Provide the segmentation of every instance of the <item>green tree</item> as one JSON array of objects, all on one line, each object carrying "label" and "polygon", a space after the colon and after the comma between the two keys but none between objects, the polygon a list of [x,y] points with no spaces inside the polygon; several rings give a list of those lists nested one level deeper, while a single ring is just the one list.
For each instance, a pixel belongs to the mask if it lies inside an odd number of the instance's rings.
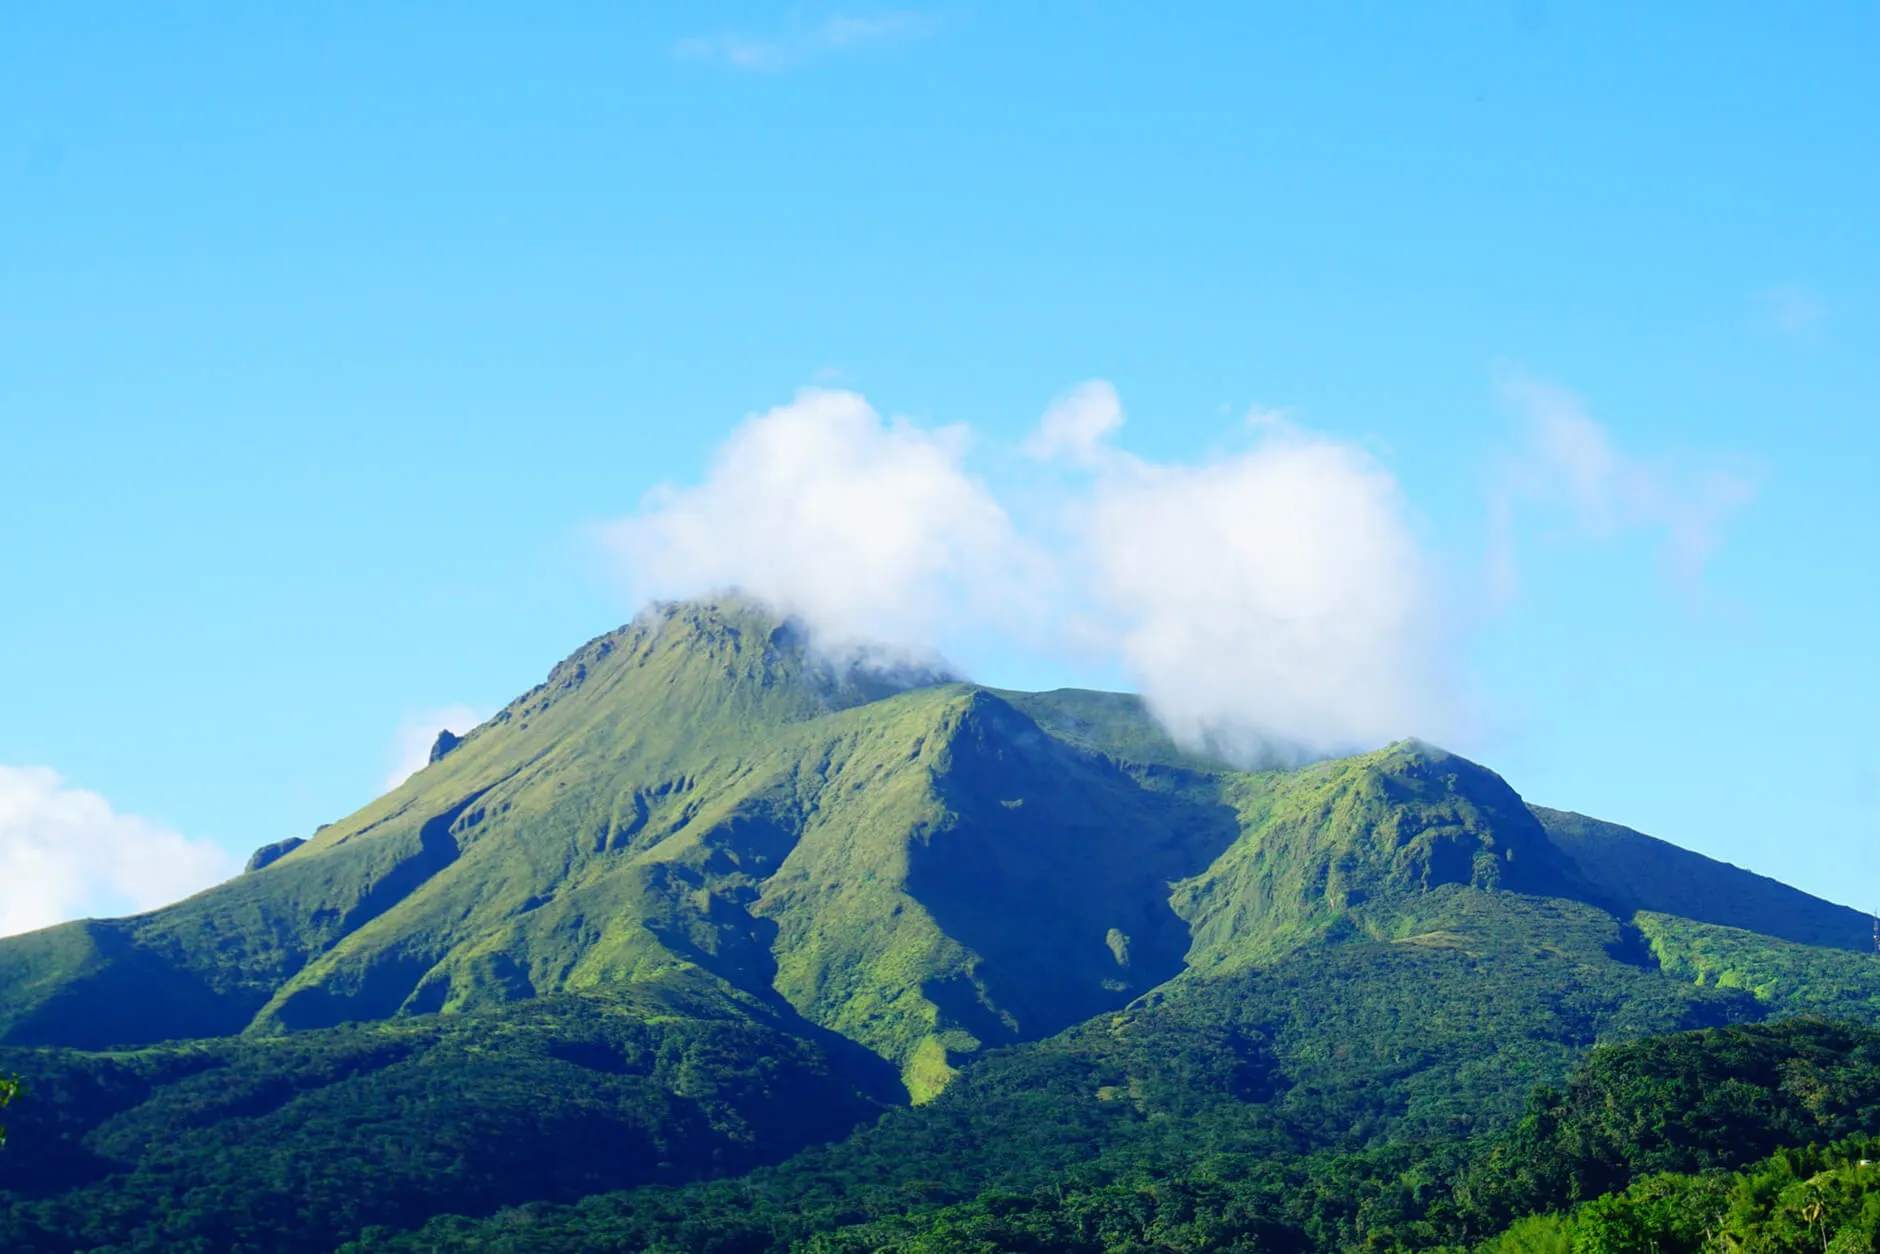
[{"label": "green tree", "polygon": [[[0,1109],[7,1107],[23,1093],[23,1087],[16,1078],[6,1077],[0,1077]],[[6,1126],[0,1123],[0,1145],[4,1145],[6,1138]]]}]

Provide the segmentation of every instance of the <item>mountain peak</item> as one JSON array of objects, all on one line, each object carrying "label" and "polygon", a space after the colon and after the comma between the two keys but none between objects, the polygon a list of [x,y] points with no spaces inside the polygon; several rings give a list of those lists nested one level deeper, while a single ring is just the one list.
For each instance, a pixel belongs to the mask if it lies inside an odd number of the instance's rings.
[{"label": "mountain peak", "polygon": [[761,680],[765,685],[796,684],[816,694],[827,709],[847,708],[913,689],[956,681],[962,678],[935,656],[874,642],[833,642],[819,636],[804,619],[736,590],[705,597],[652,604],[623,631],[647,631],[654,649],[698,652],[727,663],[733,673]]}]

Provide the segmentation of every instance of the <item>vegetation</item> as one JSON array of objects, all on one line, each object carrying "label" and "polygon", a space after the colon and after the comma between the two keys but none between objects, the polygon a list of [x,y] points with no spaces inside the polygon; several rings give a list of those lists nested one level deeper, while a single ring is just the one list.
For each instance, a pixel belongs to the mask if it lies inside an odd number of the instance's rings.
[{"label": "vegetation", "polygon": [[1880,1245],[1880,1137],[1860,1136],[1823,1147],[1807,1146],[1783,1150],[1741,1172],[1662,1173],[1645,1177],[1619,1193],[1608,1194],[1572,1210],[1526,1217],[1480,1247],[1487,1254],[1537,1254],[1574,1251],[1586,1254],[1696,1254],[1700,1251],[1742,1251],[1746,1254],[1818,1254],[1867,1252]]},{"label": "vegetation", "polygon": [[[701,970],[746,994],[776,1000],[892,1061],[917,1099],[937,1093],[960,1063],[986,1048],[1042,1038],[1126,1003],[1183,971],[1266,963],[1303,944],[1391,933],[1401,904],[1446,884],[1569,899],[1617,913],[1686,902],[1675,885],[1702,881],[1686,916],[1814,942],[1842,943],[1851,913],[1617,828],[1529,807],[1492,772],[1417,742],[1297,771],[1237,772],[1171,744],[1134,697],[1094,693],[999,694],[926,674],[884,674],[830,663],[761,608],[738,600],[672,606],[592,642],[401,787],[300,843],[278,842],[245,875],[182,904],[132,919],[86,921],[0,942],[0,1043],[97,1049],[460,1010]],[[1634,853],[1641,870],[1628,880],[1616,870]]]},{"label": "vegetation", "polygon": [[6,1050],[0,1065],[22,1071],[36,1096],[15,1124],[13,1145],[0,1164],[0,1250],[327,1250],[370,1223],[416,1224],[439,1210],[483,1212],[496,1206],[741,1172],[814,1142],[834,1139],[881,1111],[893,1073],[869,1055],[821,1051],[802,1038],[747,1019],[721,1017],[700,1000],[648,987],[617,999],[549,998],[484,1012],[99,1054]]},{"label": "vegetation", "polygon": [[1735,928],[1799,944],[1872,952],[1872,919],[1859,911],[1825,902],[1774,880],[1718,862],[1622,826],[1563,811],[1530,806],[1554,844],[1571,857],[1582,875],[1618,914],[1645,912]]},{"label": "vegetation", "polygon": [[835,1147],[740,1182],[608,1195],[567,1207],[523,1207],[480,1222],[442,1217],[413,1234],[369,1233],[344,1249],[354,1254],[409,1254],[474,1249],[496,1254],[567,1250],[776,1251],[955,1251],[1272,1250],[1292,1254],[1454,1248],[1484,1241],[1531,1215],[1561,1210],[1662,1172],[1705,1173],[1746,1169],[1782,1146],[1829,1142],[1854,1134],[1880,1116],[1880,1031],[1806,1020],[1769,1027],[1712,1029],[1596,1051],[1564,1087],[1538,1090],[1514,1126],[1470,1138],[1391,1143],[1355,1152],[1231,1152],[1210,1144],[1181,1157],[1101,1160],[1033,1182],[1006,1179],[958,1201],[917,1173],[948,1170],[962,1147],[935,1143],[897,1194],[857,1186],[843,1175],[844,1147]]},{"label": "vegetation", "polygon": [[[23,1091],[23,1087],[17,1077],[0,1075],[0,1109],[5,1109],[20,1097]],[[7,1133],[6,1125],[0,1125],[0,1147],[5,1145]]]},{"label": "vegetation", "polygon": [[1880,1020],[1880,986],[1874,982],[1880,959],[1874,952],[1836,952],[1773,939],[1736,928],[1708,925],[1666,915],[1640,914],[1636,921],[1665,973],[1707,987],[1748,990],[1761,999],[1789,1010]]},{"label": "vegetation", "polygon": [[[793,1241],[947,1249],[959,1241],[1331,1249],[1477,1243],[1515,1219],[1625,1187],[1639,1171],[1738,1170],[1748,1159],[1681,1158],[1636,1130],[1608,1129],[1562,1085],[1625,1059],[1655,1061],[1601,1109],[1649,1110],[1665,1146],[1727,1128],[1759,1153],[1870,1129],[1835,1112],[1868,1099],[1854,1028],[1671,1037],[1670,1055],[1625,1043],[1806,1013],[1868,1022],[1880,1015],[1880,971],[1860,915],[1607,823],[1529,806],[1495,773],[1418,741],[1294,770],[1239,771],[1168,740],[1133,696],[1087,692],[1015,693],[832,662],[758,607],[731,600],[671,606],[593,642],[386,797],[310,836],[268,846],[231,882],[147,916],[71,924],[0,942],[1,1066],[33,1087],[0,1170],[0,1249],[59,1250],[401,1248],[779,1249]],[[1675,1089],[1681,1048],[1745,1069],[1742,1087]],[[1805,1071],[1821,1081],[1808,1124],[1787,1084]],[[1838,1063],[1809,1052],[1822,1032],[1853,1032]]]}]

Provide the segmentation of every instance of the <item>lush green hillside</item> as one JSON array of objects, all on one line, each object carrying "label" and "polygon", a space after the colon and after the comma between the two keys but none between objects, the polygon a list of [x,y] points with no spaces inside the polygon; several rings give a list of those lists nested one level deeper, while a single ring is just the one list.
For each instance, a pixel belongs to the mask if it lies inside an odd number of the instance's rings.
[{"label": "lush green hillside", "polygon": [[1598,902],[1600,898],[1554,845],[1517,794],[1495,774],[1455,756],[1411,740],[1371,754],[1317,764],[1295,772],[1222,776],[1221,797],[1234,808],[1240,836],[1204,873],[1178,885],[1173,900],[1193,932],[1190,965],[1203,970],[1267,960],[1310,940],[1382,934],[1403,904],[1450,885]]},{"label": "lush green hillside", "polygon": [[[276,842],[232,882],[147,916],[80,922],[0,941],[0,1046],[0,1068],[27,1076],[2,1232],[52,1248],[226,1248],[238,1230],[258,1249],[419,1218],[737,1172],[837,1134],[885,1104],[915,1101],[852,1139],[741,1182],[619,1194],[607,1205],[624,1232],[667,1223],[725,1232],[781,1203],[830,1227],[1004,1188],[1106,1187],[1123,1178],[1467,1137],[1514,1119],[1533,1086],[1560,1082],[1594,1045],[1806,1011],[1870,1020],[1880,1013],[1880,969],[1857,914],[1613,825],[1529,806],[1492,771],[1417,741],[1290,771],[1238,772],[1173,745],[1134,696],[1065,690],[1031,695],[832,662],[762,609],[734,599],[667,607],[590,644],[396,790],[301,842]],[[665,1059],[616,1072],[582,1059]]]},{"label": "lush green hillside", "polygon": [[1635,920],[1665,974],[1707,987],[1747,990],[1766,1003],[1788,1013],[1805,1012],[1880,1022],[1880,954],[1872,950],[1834,951],[1774,939],[1745,930],[1704,924],[1668,915],[1640,913]]},{"label": "lush green hillside", "polygon": [[[1441,922],[1441,929],[1297,952],[1271,966],[1213,978],[1187,976],[1121,1014],[1100,1017],[1045,1042],[995,1052],[974,1065],[939,1099],[741,1183],[619,1195],[535,1217],[536,1245],[498,1240],[503,1225],[440,1221],[426,1231],[442,1248],[635,1249],[654,1239],[685,1250],[764,1248],[772,1230],[796,1237],[870,1217],[1016,1195],[1033,1200],[1084,1191],[1137,1208],[1146,1192],[1194,1200],[1168,1181],[1216,1186],[1247,1174],[1265,1190],[1297,1187],[1298,1162],[1322,1162],[1324,1151],[1360,1152],[1333,1173],[1323,1206],[1357,1208],[1388,1182],[1353,1183],[1338,1173],[1359,1161],[1415,1180],[1455,1139],[1516,1121],[1534,1088],[1563,1082],[1592,1045],[1759,1015],[1766,1009],[1747,992],[1683,986],[1607,953],[1624,942],[1619,924],[1590,908],[1453,887],[1434,895],[1420,924]],[[1595,1052],[1560,1096],[1547,1091],[1473,1177],[1451,1163],[1446,1181],[1475,1200],[1446,1240],[1622,1182],[1634,1161],[1654,1170],[1680,1162],[1746,1161],[1771,1147],[1858,1130],[1880,1115],[1880,1033],[1795,1020],[1774,1029],[1706,1031]],[[1393,1221],[1414,1227],[1428,1218],[1417,1208]]]},{"label": "lush green hillside", "polygon": [[1136,698],[1094,693],[999,694],[927,675],[886,676],[822,660],[790,626],[741,601],[674,606],[593,642],[399,788],[295,847],[274,846],[253,871],[180,905],[134,919],[83,922],[0,943],[0,1042],[96,1048],[460,1010],[552,993],[597,991],[694,969],[856,1040],[894,1063],[917,1098],[937,1092],[959,1061],[988,1046],[1040,1038],[1127,1002],[1182,971],[1263,963],[1314,941],[1393,935],[1398,905],[1447,884],[1564,898],[1629,912],[1667,900],[1657,880],[1728,884],[1689,906],[1695,918],[1839,943],[1847,912],[1723,868],[1704,881],[1684,854],[1675,874],[1621,882],[1626,857],[1655,867],[1670,855],[1646,837],[1543,811],[1552,835],[1498,776],[1417,742],[1293,772],[1235,773],[1182,752],[1156,728]]},{"label": "lush green hillside", "polygon": [[324,1252],[370,1223],[414,1225],[438,1210],[487,1211],[496,1206],[741,1172],[817,1141],[836,1139],[877,1114],[899,1090],[890,1067],[837,1037],[819,1047],[790,1025],[765,1024],[762,1012],[727,1014],[718,995],[661,981],[609,998],[551,997],[480,1012],[106,1053],[0,1050],[0,1069],[21,1073],[31,1098],[18,1109],[0,1168],[0,1249],[11,1251],[233,1249]]}]

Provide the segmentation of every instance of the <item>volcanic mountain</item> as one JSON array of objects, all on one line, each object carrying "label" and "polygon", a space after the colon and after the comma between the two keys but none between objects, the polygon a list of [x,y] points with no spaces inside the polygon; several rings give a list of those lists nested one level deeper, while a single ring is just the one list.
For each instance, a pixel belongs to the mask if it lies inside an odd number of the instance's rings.
[{"label": "volcanic mountain", "polygon": [[[792,624],[745,600],[666,605],[586,645],[481,727],[441,741],[431,763],[388,794],[307,838],[264,847],[243,875],[173,906],[128,919],[78,921],[0,942],[1,1069],[72,1096],[56,1111],[19,1111],[14,1140],[48,1145],[31,1196],[128,1188],[160,1144],[271,1145],[289,1163],[338,1152],[306,1131],[330,1114],[370,1159],[346,1203],[363,1216],[524,1200],[732,1170],[777,1159],[911,1099],[940,1120],[979,1093],[1023,1090],[1041,1057],[1080,1103],[1098,1094],[1190,1091],[1279,1111],[1298,1138],[1383,1135],[1503,1115],[1595,1042],[1806,1010],[1873,1019],[1880,1006],[1868,917],[1606,822],[1530,806],[1492,771],[1415,740],[1290,771],[1243,772],[1182,749],[1131,695],[1071,690],[1027,694],[829,660]],[[381,1145],[448,1118],[538,1118],[514,1149],[528,1164],[469,1156],[448,1190],[372,1157]],[[563,1096],[569,1126],[635,1127],[636,1146],[567,1175],[539,1174]],[[1214,1081],[1187,1067],[1219,1057]],[[500,1077],[529,1074],[531,1096]]]}]

